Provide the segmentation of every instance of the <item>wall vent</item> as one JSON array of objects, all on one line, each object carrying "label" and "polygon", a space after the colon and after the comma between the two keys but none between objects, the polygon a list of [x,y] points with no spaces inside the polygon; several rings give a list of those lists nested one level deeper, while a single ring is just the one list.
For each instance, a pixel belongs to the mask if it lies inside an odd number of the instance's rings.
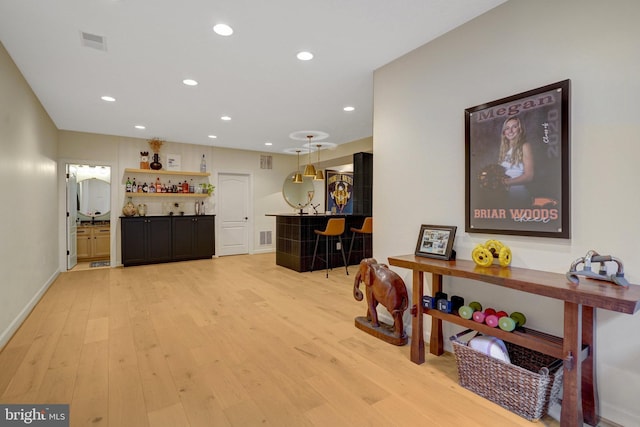
[{"label": "wall vent", "polygon": [[261,231],[260,234],[260,245],[272,245],[272,231]]},{"label": "wall vent", "polygon": [[106,39],[102,36],[84,32],[81,32],[81,40],[83,46],[103,51],[107,51],[106,44]]},{"label": "wall vent", "polygon": [[272,169],[272,156],[270,155],[261,155],[260,162],[260,168],[263,169]]}]

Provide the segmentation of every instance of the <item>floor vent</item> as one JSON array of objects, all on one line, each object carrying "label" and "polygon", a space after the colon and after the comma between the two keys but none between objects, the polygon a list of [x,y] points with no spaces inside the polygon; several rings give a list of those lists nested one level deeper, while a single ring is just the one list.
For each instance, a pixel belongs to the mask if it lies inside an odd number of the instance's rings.
[{"label": "floor vent", "polygon": [[107,51],[106,44],[106,39],[102,36],[84,32],[81,32],[81,38],[83,46],[103,51]]},{"label": "floor vent", "polygon": [[272,156],[270,155],[261,155],[260,162],[260,168],[263,169],[272,169]]},{"label": "floor vent", "polygon": [[260,234],[260,245],[271,245],[272,243],[272,231],[261,231]]}]

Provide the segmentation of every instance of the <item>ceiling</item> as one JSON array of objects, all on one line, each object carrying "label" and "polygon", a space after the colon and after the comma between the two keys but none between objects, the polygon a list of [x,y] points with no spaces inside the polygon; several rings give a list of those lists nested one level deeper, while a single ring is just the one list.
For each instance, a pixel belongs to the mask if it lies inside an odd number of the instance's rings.
[{"label": "ceiling", "polygon": [[[149,139],[155,136],[168,141],[278,153],[289,152],[305,144],[307,134],[337,145],[372,136],[373,71],[507,0],[180,0],[0,0],[0,39],[58,129]],[[230,25],[235,32],[229,37],[218,36],[211,28],[220,22]],[[105,50],[86,45],[82,39],[94,40],[93,36],[103,37]],[[300,50],[314,53],[311,61],[300,61],[295,56]],[[183,85],[184,78],[197,80],[198,86]],[[115,98],[115,103],[100,100],[105,95]],[[345,106],[354,106],[354,111],[344,112]],[[227,114],[229,121],[219,119]]]}]

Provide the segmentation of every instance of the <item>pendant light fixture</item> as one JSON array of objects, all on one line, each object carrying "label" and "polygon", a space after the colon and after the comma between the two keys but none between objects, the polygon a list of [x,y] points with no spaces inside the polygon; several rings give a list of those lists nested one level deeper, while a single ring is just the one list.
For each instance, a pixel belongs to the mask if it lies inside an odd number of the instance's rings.
[{"label": "pendant light fixture", "polygon": [[306,176],[311,177],[315,177],[316,175],[316,170],[311,161],[310,155],[311,151],[311,140],[313,137],[313,135],[307,135],[308,141],[309,141],[307,145],[308,147],[308,163],[305,167],[303,175]]},{"label": "pendant light fixture", "polygon": [[292,181],[295,183],[302,183],[303,181],[303,177],[301,173],[299,171],[299,164],[300,150],[296,150],[298,160],[297,163],[297,167],[296,172],[294,176]]},{"label": "pendant light fixture", "polygon": [[319,181],[324,180],[324,175],[323,171],[320,167],[320,150],[321,144],[316,144],[318,156],[317,166],[318,165],[316,174],[314,178],[314,180]]}]

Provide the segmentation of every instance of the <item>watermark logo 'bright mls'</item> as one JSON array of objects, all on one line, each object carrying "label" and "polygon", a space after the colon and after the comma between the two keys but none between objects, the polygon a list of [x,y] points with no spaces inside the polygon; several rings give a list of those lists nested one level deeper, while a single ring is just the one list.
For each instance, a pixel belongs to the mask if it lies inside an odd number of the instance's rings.
[{"label": "watermark logo 'bright mls'", "polygon": [[48,405],[4,405],[0,404],[0,427],[19,426],[23,426],[28,425],[42,427],[69,427],[69,405],[64,404]]}]

